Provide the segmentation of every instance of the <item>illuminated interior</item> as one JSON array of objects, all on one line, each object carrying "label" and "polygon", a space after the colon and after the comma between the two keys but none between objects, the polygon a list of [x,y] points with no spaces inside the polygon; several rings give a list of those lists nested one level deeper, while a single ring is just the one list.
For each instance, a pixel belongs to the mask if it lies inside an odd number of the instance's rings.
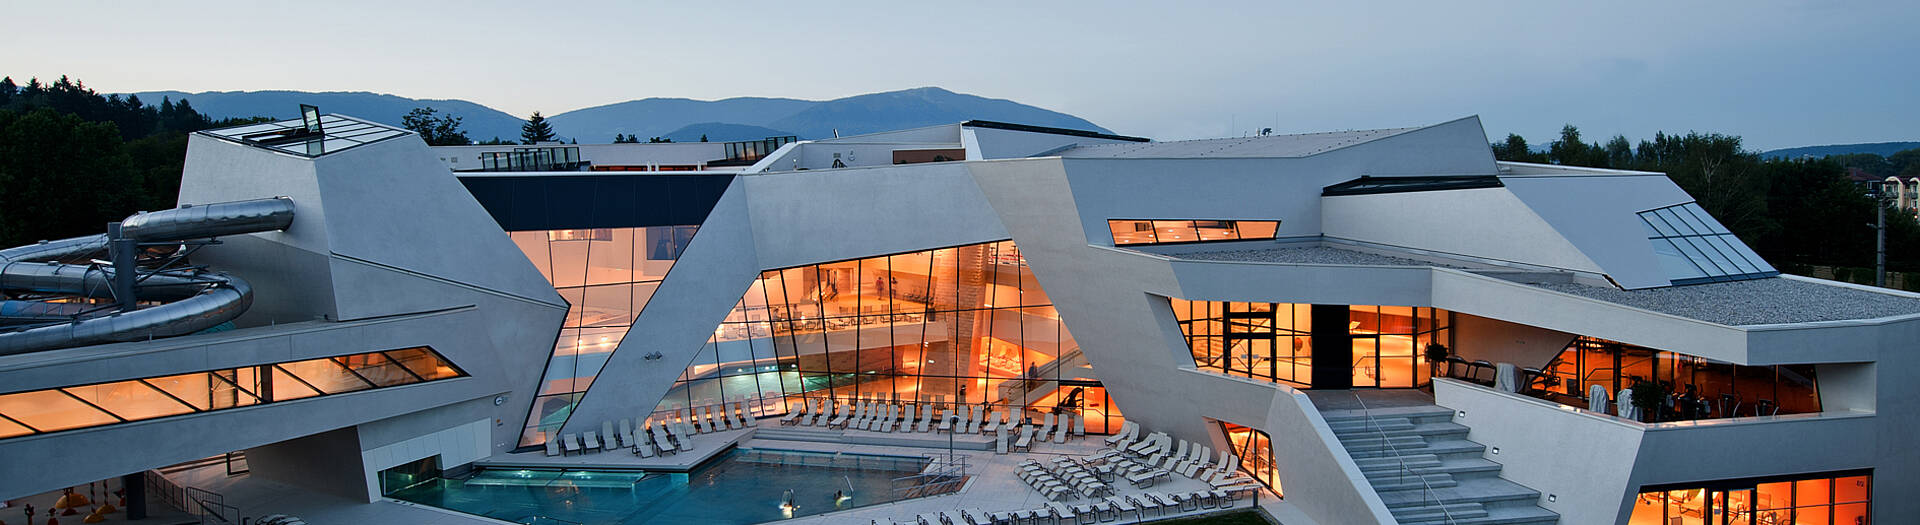
[{"label": "illuminated interior", "polygon": [[1284,498],[1284,494],[1274,461],[1270,436],[1264,432],[1232,423],[1221,422],[1222,431],[1227,437],[1233,448],[1232,453],[1239,457],[1241,470],[1248,472],[1251,476],[1265,485],[1277,496]]},{"label": "illuminated interior", "polygon": [[[1436,343],[1446,344],[1450,335],[1448,312],[1439,309],[1401,306],[1338,306],[1280,303],[1190,301],[1174,298],[1169,301],[1198,368],[1234,376],[1284,383],[1301,388],[1313,387],[1316,343],[1350,346],[1351,353],[1338,352],[1336,361],[1321,360],[1321,366],[1349,367],[1352,387],[1408,388],[1428,384],[1430,372],[1421,349]],[[1314,335],[1314,313],[1344,315],[1347,321],[1344,333]]]},{"label": "illuminated interior", "polygon": [[1118,427],[1120,417],[1013,242],[1002,241],[766,271],[755,280],[655,410],[659,411],[745,401],[760,415],[782,413],[796,398],[875,399],[898,402],[983,404],[1023,408],[1027,418],[1077,409],[1086,419],[1089,433]]},{"label": "illuminated interior", "polygon": [[1871,474],[1861,473],[1854,475],[1795,476],[1791,478],[1704,483],[1696,487],[1665,488],[1642,491],[1635,502],[1628,525],[1867,525],[1871,519]]},{"label": "illuminated interior", "polygon": [[4,394],[0,396],[0,438],[60,431],[344,393],[458,377],[465,374],[428,346],[314,359]]},{"label": "illuminated interior", "polygon": [[698,226],[659,226],[651,227],[576,229],[513,232],[509,235],[570,306],[523,429],[521,446],[537,445],[558,430],[587,389],[696,232]]},{"label": "illuminated interior", "polygon": [[1280,221],[1216,220],[1107,220],[1115,245],[1164,244],[1262,239],[1273,239]]},{"label": "illuminated interior", "polygon": [[1677,353],[1657,350],[1589,337],[1579,337],[1550,363],[1541,379],[1534,380],[1530,389],[1535,395],[1568,405],[1586,406],[1585,396],[1591,385],[1599,385],[1614,394],[1640,380],[1655,380],[1665,383],[1676,399],[1671,411],[1661,416],[1662,421],[1821,412],[1814,365],[1749,366],[1729,364]]}]

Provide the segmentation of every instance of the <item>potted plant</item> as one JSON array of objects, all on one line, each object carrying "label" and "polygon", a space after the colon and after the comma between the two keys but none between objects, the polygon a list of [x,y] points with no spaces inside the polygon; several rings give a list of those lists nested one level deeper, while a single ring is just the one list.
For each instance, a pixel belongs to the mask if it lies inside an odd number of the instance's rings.
[{"label": "potted plant", "polygon": [[1428,344],[1424,349],[1424,356],[1430,367],[1430,377],[1441,377],[1439,370],[1440,363],[1445,363],[1450,354],[1450,349],[1445,345],[1437,342]]},{"label": "potted plant", "polygon": [[1667,387],[1663,383],[1635,378],[1632,388],[1631,401],[1638,414],[1638,420],[1645,422],[1658,422],[1666,400],[1669,394]]}]

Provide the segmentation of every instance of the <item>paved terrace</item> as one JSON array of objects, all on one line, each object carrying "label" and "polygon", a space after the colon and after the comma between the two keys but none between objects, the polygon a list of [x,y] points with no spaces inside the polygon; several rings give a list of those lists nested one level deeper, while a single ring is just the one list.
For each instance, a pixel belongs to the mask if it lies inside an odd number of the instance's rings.
[{"label": "paved terrace", "polygon": [[1251,250],[1216,251],[1168,254],[1169,257],[1190,260],[1260,262],[1303,264],[1382,266],[1429,266],[1455,268],[1462,267],[1412,259],[1323,246],[1255,249]]},{"label": "paved terrace", "polygon": [[[956,453],[968,456],[970,481],[958,492],[791,519],[778,523],[819,524],[912,522],[916,515],[968,509],[996,512],[1040,508],[1048,501],[1016,477],[1019,462],[1030,458],[1044,463],[1059,456],[1083,456],[1104,447],[1104,436],[1076,437],[1062,444],[1036,441],[1030,452],[1001,455],[978,449],[982,436],[961,434]],[[247,475],[227,476],[223,465],[215,465],[168,474],[180,486],[203,488],[223,495],[225,503],[239,508],[243,516],[283,513],[298,516],[310,523],[465,525],[501,525],[509,522],[394,500],[360,503],[343,497],[319,493]],[[940,446],[916,446],[857,444],[863,441],[899,438],[903,435],[858,431],[821,431],[836,441],[817,441],[755,438],[757,431],[782,428],[772,419],[763,419],[759,427],[694,436],[695,450],[661,458],[641,458],[624,450],[548,458],[541,452],[497,455],[475,464],[497,466],[541,466],[582,468],[594,466],[684,471],[732,447],[905,456],[945,456],[947,436],[937,433],[909,434]],[[1310,525],[1314,523],[1297,508],[1262,489],[1257,498],[1243,497],[1229,507],[1146,515],[1148,521],[1249,509],[1256,505],[1286,525]],[[1119,495],[1138,495],[1143,492],[1188,492],[1209,488],[1204,482],[1176,475],[1151,487],[1135,488],[1123,480],[1112,484]],[[1129,515],[1108,523],[1137,523],[1137,517]]]}]

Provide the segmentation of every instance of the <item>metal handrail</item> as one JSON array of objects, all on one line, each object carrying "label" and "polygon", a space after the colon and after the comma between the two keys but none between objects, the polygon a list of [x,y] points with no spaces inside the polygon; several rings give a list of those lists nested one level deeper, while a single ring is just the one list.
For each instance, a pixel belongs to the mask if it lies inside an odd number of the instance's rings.
[{"label": "metal handrail", "polygon": [[[1411,473],[1410,469],[1406,467],[1404,457],[1384,432],[1383,428],[1372,418],[1369,408],[1358,393],[1350,393],[1361,406],[1366,423],[1378,433],[1383,444],[1387,446],[1399,465],[1399,481],[1403,482],[1406,474]],[[1435,495],[1434,490],[1422,474],[1413,473],[1423,486],[1423,504],[1428,496],[1432,496],[1433,500],[1441,511],[1447,523],[1458,524],[1448,509],[1446,504]]]}]

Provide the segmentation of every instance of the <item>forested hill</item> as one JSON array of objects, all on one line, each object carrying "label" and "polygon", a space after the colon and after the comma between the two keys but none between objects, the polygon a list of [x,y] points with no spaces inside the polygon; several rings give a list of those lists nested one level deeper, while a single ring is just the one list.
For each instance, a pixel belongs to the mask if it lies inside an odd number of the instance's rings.
[{"label": "forested hill", "polygon": [[[809,139],[885,131],[982,119],[1103,132],[1110,131],[1076,116],[1006,100],[957,93],[933,86],[820,101],[781,98],[743,97],[708,101],[679,98],[646,98],[546,115],[558,138],[586,143],[608,143],[617,135],[697,140],[698,134],[707,133],[713,141],[748,140],[777,135],[795,135]],[[215,117],[267,116],[277,118],[295,118],[299,103],[319,106],[323,112],[350,115],[395,125],[415,107],[431,107],[443,115],[460,119],[466,135],[475,141],[519,137],[525,115],[511,115],[476,103],[455,99],[414,99],[393,95],[363,92],[240,91],[188,93],[173,91],[135,92],[142,100],[190,100],[194,107]]]},{"label": "forested hill", "polygon": [[1800,147],[1771,150],[1760,153],[1761,158],[1778,159],[1818,158],[1836,155],[1859,154],[1870,154],[1888,157],[1901,151],[1920,148],[1920,142],[1883,142],[1878,143],[1844,144]]}]

